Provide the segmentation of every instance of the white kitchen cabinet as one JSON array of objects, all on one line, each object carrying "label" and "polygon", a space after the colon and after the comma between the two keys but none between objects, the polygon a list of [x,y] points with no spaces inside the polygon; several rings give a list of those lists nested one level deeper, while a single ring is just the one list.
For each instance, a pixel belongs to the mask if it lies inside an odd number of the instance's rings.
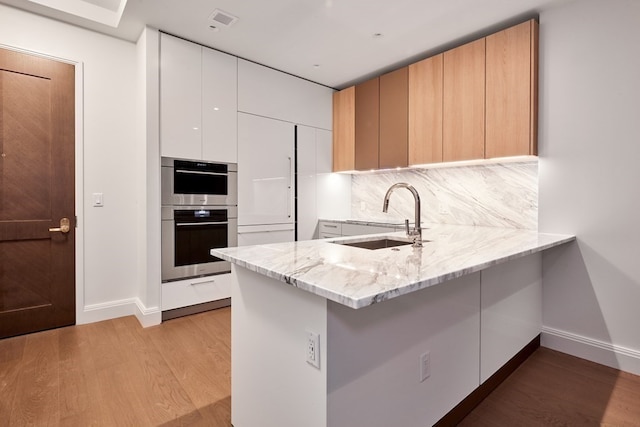
[{"label": "white kitchen cabinet", "polygon": [[293,229],[294,217],[294,124],[244,113],[238,113],[238,226],[290,224]]},{"label": "white kitchen cabinet", "polygon": [[237,58],[233,56],[211,49],[202,47],[202,118],[203,122],[202,137],[202,156],[203,160],[217,161],[231,163],[237,163]]},{"label": "white kitchen cabinet", "polygon": [[162,156],[233,163],[237,163],[237,58],[166,34],[161,34],[160,71],[160,140]]},{"label": "white kitchen cabinet", "polygon": [[332,129],[332,99],[333,89],[239,58],[238,63],[238,111],[244,112],[329,130]]},{"label": "white kitchen cabinet", "polygon": [[483,383],[519,351],[542,332],[542,271],[541,252],[529,256],[494,266],[481,272],[481,329],[480,382]]},{"label": "white kitchen cabinet", "polygon": [[190,279],[164,283],[162,285],[162,298],[161,303],[163,311],[229,298],[231,297],[232,274],[221,274],[217,275]]},{"label": "white kitchen cabinet", "polygon": [[283,225],[255,226],[238,226],[238,246],[260,245],[265,244],[290,242],[294,241],[294,230],[293,225]]},{"label": "white kitchen cabinet", "polygon": [[298,125],[296,129],[297,195],[296,203],[297,209],[297,241],[310,240],[317,237],[316,229],[317,219],[317,196],[316,135],[317,130],[311,127]]},{"label": "white kitchen cabinet", "polygon": [[160,42],[160,139],[162,156],[192,159],[200,159],[202,155],[202,126],[201,103],[202,81],[202,62],[201,46],[184,40],[161,33]]}]

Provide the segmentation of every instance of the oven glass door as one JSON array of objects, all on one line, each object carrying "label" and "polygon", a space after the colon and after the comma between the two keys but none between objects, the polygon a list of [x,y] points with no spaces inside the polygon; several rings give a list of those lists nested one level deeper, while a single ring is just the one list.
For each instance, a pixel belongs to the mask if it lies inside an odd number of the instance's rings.
[{"label": "oven glass door", "polygon": [[174,160],[174,193],[178,194],[209,195],[217,195],[228,196],[228,165],[222,164]]},{"label": "oven glass door", "polygon": [[222,209],[216,210],[204,209],[200,210],[175,210],[174,215],[174,235],[175,241],[174,266],[184,266],[214,262],[222,260],[209,254],[211,249],[228,247],[229,233],[227,210]]}]

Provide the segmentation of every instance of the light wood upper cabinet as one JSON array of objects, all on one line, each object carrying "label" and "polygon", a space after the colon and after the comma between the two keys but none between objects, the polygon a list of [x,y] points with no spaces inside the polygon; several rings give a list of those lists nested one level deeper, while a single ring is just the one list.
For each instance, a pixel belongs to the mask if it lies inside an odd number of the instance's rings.
[{"label": "light wood upper cabinet", "polygon": [[453,161],[479,159],[484,158],[485,68],[485,39],[483,38],[448,51],[444,53],[444,75],[443,124],[443,161]]},{"label": "light wood upper cabinet", "polygon": [[443,91],[443,53],[409,65],[408,71],[408,165],[442,162],[442,123],[443,117],[442,113]]},{"label": "light wood upper cabinet", "polygon": [[381,169],[421,164],[537,154],[537,78],[538,24],[534,19],[426,59],[334,94],[334,171]]},{"label": "light wood upper cabinet", "polygon": [[379,99],[379,156],[378,167],[382,169],[408,166],[408,66],[380,76]]},{"label": "light wood upper cabinet", "polygon": [[379,78],[375,78],[355,86],[355,170],[365,170],[378,169],[379,163]]},{"label": "light wood upper cabinet", "polygon": [[333,172],[349,171],[355,169],[355,85],[340,91],[334,92],[333,97],[333,163]]},{"label": "light wood upper cabinet", "polygon": [[537,59],[538,25],[535,20],[531,20],[486,37],[486,146],[485,157],[489,158],[520,155],[537,155]]}]

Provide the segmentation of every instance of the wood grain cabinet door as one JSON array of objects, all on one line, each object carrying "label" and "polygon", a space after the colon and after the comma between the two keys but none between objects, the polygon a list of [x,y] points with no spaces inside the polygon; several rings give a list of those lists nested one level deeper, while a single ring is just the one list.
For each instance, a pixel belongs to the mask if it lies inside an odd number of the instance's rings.
[{"label": "wood grain cabinet door", "polygon": [[408,149],[409,165],[442,162],[442,124],[443,115],[442,111],[443,93],[443,54],[439,54],[410,65],[408,73],[408,85],[409,89],[408,98]]},{"label": "wood grain cabinet door", "polygon": [[355,169],[355,85],[337,92],[333,93],[333,151],[332,156],[333,172],[349,171]]},{"label": "wood grain cabinet door", "polygon": [[380,76],[380,103],[379,112],[380,116],[379,129],[379,169],[402,167],[408,166],[408,67],[404,67]]},{"label": "wood grain cabinet door", "polygon": [[537,21],[531,20],[486,37],[486,158],[537,154],[536,140],[537,124]]},{"label": "wood grain cabinet door", "polygon": [[377,77],[355,86],[355,170],[367,170],[378,169],[379,165],[379,85],[380,79]]},{"label": "wood grain cabinet door", "polygon": [[443,161],[450,161],[484,159],[485,101],[485,39],[483,38],[448,51],[444,53],[444,88],[443,111]]}]

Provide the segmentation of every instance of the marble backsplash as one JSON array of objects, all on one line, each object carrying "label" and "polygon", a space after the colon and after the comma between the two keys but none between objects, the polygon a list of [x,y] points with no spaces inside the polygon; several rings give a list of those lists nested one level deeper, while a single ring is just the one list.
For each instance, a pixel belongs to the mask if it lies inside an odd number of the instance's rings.
[{"label": "marble backsplash", "polygon": [[352,204],[351,214],[354,219],[373,220],[396,220],[403,221],[407,218],[414,222],[414,201],[410,192],[401,188],[395,190],[390,199],[388,214],[382,213],[382,206],[385,193],[390,186],[398,182],[405,182],[414,186],[420,195],[422,212],[421,217],[423,223],[493,226],[537,230],[538,218],[538,160],[524,162],[428,169],[415,169],[352,175],[351,196]]}]

